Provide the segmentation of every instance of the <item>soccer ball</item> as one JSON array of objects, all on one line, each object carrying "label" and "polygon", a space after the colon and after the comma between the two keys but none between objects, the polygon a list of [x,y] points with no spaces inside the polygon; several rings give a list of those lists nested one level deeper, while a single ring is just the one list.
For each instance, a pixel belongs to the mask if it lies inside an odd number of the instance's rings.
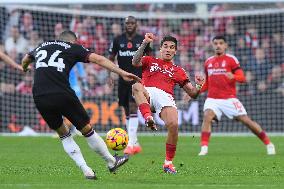
[{"label": "soccer ball", "polygon": [[128,135],[126,131],[120,128],[116,128],[109,130],[106,136],[106,140],[105,140],[108,147],[109,148],[113,150],[118,151],[125,149],[128,143]]}]

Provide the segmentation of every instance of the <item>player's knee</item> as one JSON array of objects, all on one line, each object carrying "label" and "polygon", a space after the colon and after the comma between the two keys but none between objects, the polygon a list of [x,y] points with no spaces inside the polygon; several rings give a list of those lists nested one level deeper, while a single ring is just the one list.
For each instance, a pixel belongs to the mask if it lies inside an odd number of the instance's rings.
[{"label": "player's knee", "polygon": [[143,89],[143,85],[140,83],[136,83],[132,85],[132,90],[133,94],[137,93]]},{"label": "player's knee", "polygon": [[176,133],[178,130],[178,122],[175,120],[171,120],[167,122],[166,125],[169,131]]}]

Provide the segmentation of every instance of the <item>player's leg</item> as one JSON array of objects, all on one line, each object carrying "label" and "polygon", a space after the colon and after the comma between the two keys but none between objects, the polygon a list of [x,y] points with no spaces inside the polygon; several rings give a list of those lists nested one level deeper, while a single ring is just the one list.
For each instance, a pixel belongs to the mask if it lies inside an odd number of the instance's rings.
[{"label": "player's leg", "polygon": [[137,106],[133,98],[131,97],[129,97],[129,108],[130,114],[129,119],[128,132],[129,140],[128,145],[124,151],[124,153],[133,155],[138,153],[142,151],[142,149],[138,141],[137,134],[138,126],[139,122],[138,124]]},{"label": "player's leg", "polygon": [[201,139],[200,143],[201,147],[200,153],[198,155],[202,156],[207,154],[208,152],[208,146],[211,134],[212,121],[216,116],[213,110],[209,109],[206,109],[204,112],[202,125],[201,132]]},{"label": "player's leg", "polygon": [[271,143],[270,139],[266,133],[257,122],[253,121],[249,116],[245,115],[239,115],[241,116],[237,116],[236,119],[237,120],[241,122],[253,132],[266,146],[268,155],[272,155],[276,154],[275,148],[273,144],[274,143]]},{"label": "player's leg", "polygon": [[63,115],[69,119],[76,127],[82,134],[86,139],[89,146],[89,147],[102,157],[107,163],[108,167],[111,172],[115,171],[118,167],[122,165],[126,162],[128,161],[128,156],[112,156],[109,151],[105,143],[101,137],[97,134],[90,124],[90,119],[86,111],[83,107],[79,100],[76,96],[71,96],[69,97],[65,97],[68,105],[63,108],[62,109]]},{"label": "player's leg", "polygon": [[87,164],[81,152],[79,147],[71,136],[69,128],[64,125],[63,122],[62,115],[60,111],[58,106],[60,102],[64,97],[57,95],[52,96],[50,95],[51,96],[41,97],[35,97],[34,100],[36,106],[43,118],[51,129],[55,130],[58,134],[61,140],[63,147],[65,151],[68,155],[76,164],[82,171],[86,178],[89,179],[96,179],[95,173],[92,170]]},{"label": "player's leg", "polygon": [[136,84],[132,85],[132,92],[137,105],[142,115],[145,120],[146,124],[146,126],[152,129],[153,130],[157,130],[156,123],[155,125],[154,119],[152,116],[150,105],[150,98],[149,94],[142,84],[140,83],[134,83]]},{"label": "player's leg", "polygon": [[163,167],[164,171],[167,173],[175,174],[177,172],[176,171],[173,165],[173,160],[175,156],[177,143],[178,139],[178,113],[176,108],[174,107],[163,107],[163,108],[160,114],[162,120],[163,120],[168,131],[168,133],[166,143],[166,154],[165,161]]}]

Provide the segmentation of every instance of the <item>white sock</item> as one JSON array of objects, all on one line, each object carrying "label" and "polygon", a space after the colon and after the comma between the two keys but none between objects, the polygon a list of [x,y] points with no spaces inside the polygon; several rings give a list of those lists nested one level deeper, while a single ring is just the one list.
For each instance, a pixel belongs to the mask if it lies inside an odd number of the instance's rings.
[{"label": "white sock", "polygon": [[[87,134],[87,137],[85,137],[90,148],[100,155],[107,163],[108,167],[113,167],[115,163],[116,160],[115,159],[110,153],[105,143],[101,137],[93,130],[89,133],[91,134]],[[93,134],[91,133],[92,131],[93,133]]]},{"label": "white sock", "polygon": [[128,133],[129,130],[129,118],[127,116],[126,121],[126,127]]},{"label": "white sock", "polygon": [[69,156],[71,158],[75,161],[76,165],[81,168],[82,167],[88,167],[86,163],[78,145],[77,144],[71,136],[72,135],[66,135],[66,136],[61,138],[63,146],[63,147],[65,151]]},{"label": "white sock", "polygon": [[129,120],[129,124],[128,128],[129,127],[128,131],[129,141],[128,145],[130,146],[134,146],[136,144],[138,145],[137,133],[138,125],[138,118],[136,114],[134,115],[135,116],[131,115]]},{"label": "white sock", "polygon": [[172,161],[165,160],[165,162],[163,162],[167,165],[168,165],[172,164]]}]

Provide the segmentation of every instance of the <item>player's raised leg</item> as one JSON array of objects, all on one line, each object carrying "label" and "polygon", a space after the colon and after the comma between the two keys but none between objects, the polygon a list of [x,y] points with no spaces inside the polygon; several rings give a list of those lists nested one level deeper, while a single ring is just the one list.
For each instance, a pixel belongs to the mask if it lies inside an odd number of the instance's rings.
[{"label": "player's raised leg", "polygon": [[103,158],[107,163],[108,169],[109,167],[110,172],[113,172],[119,167],[128,161],[128,157],[127,155],[121,156],[112,156],[109,151],[105,143],[101,137],[97,134],[91,126],[90,124],[87,124],[85,127],[80,130],[81,131],[83,136],[85,137],[90,148],[93,150]]},{"label": "player's raised leg", "polygon": [[207,155],[208,151],[208,146],[211,134],[212,121],[216,116],[213,110],[209,109],[208,109],[204,111],[203,122],[202,121],[201,138],[201,143],[200,141],[201,148],[200,153],[197,155],[202,156]]},{"label": "player's raised leg", "polygon": [[153,116],[152,117],[150,105],[149,103],[150,99],[149,95],[147,91],[141,83],[135,83],[132,87],[133,96],[134,96],[136,103],[145,121],[146,126],[152,129],[153,130],[157,130],[157,129]]},{"label": "player's raised leg", "polygon": [[236,117],[237,120],[241,122],[251,130],[266,146],[268,156],[269,155],[275,155],[276,153],[275,147],[273,143],[271,143],[270,139],[266,133],[257,122],[253,121],[249,116],[245,115],[241,115],[241,116]]},{"label": "player's raised leg", "polygon": [[162,120],[164,121],[168,131],[168,134],[166,142],[166,154],[165,161],[163,166],[164,172],[172,174],[176,174],[176,172],[175,168],[173,164],[173,160],[175,156],[177,143],[178,139],[178,113],[176,108],[172,107],[164,107],[161,112],[160,115]]}]

